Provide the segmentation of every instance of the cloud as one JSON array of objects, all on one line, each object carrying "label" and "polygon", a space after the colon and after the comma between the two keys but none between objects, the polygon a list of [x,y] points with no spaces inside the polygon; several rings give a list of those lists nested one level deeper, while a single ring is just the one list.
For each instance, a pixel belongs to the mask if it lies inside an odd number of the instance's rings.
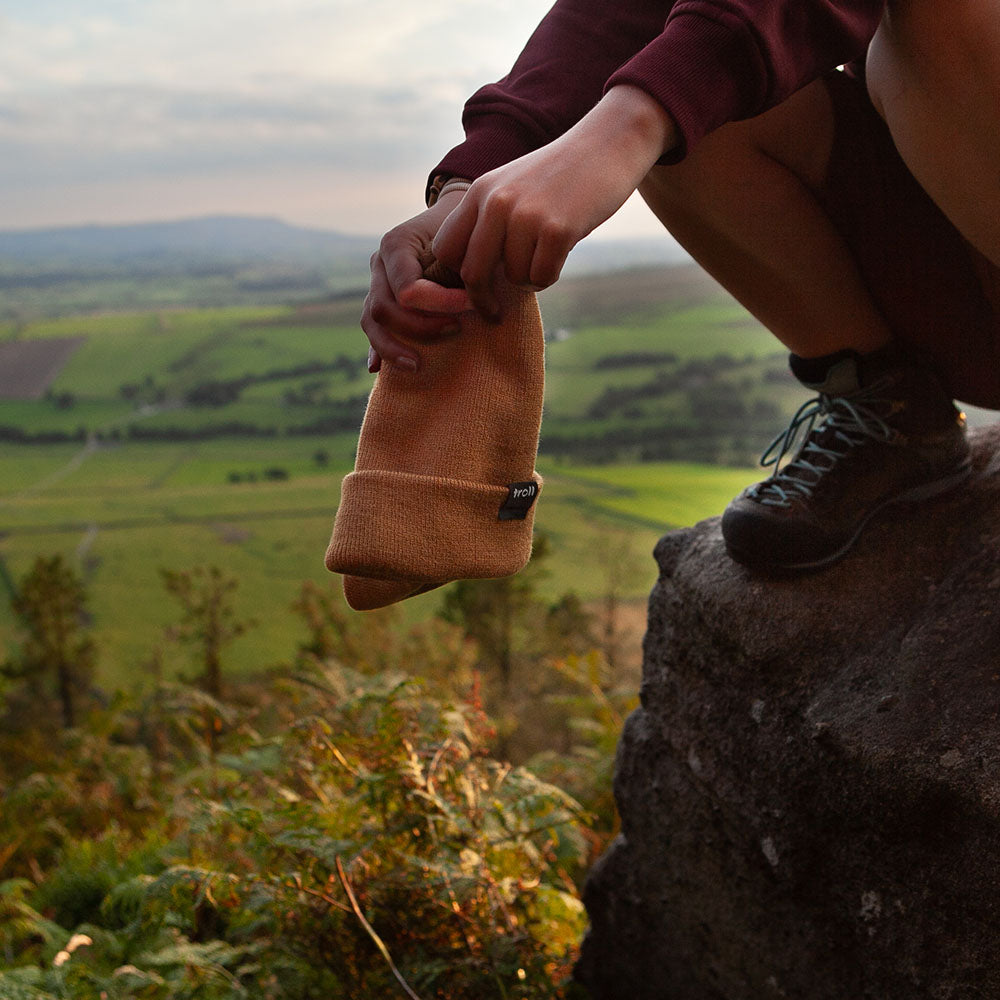
[{"label": "cloud", "polygon": [[424,160],[428,170],[448,142],[459,137],[454,116],[419,89],[400,86],[382,89],[296,83],[277,86],[223,90],[106,86],[77,87],[56,100],[46,93],[9,96],[0,103],[0,141],[6,153],[0,160],[0,176],[15,177],[20,170],[34,172],[33,159],[50,175],[119,175],[137,170],[160,172],[229,163],[238,168],[279,162],[315,164],[376,171],[388,164]]},{"label": "cloud", "polygon": [[356,231],[378,231],[417,209],[426,173],[461,136],[460,106],[476,87],[503,74],[552,0],[441,0],[421,5],[404,0],[86,0],[11,0],[0,19],[0,183],[15,211],[6,224],[27,225],[86,220],[161,218],[175,206],[191,205],[191,211],[261,212]]},{"label": "cloud", "polygon": [[114,177],[140,170],[161,172],[232,164],[234,169],[278,162],[332,164],[341,169],[384,170],[395,164],[420,163],[423,171],[460,138],[459,113],[464,98],[480,83],[503,72],[524,39],[514,36],[520,19],[524,35],[543,6],[522,0],[445,0],[422,7],[394,0],[184,0],[91,0],[83,11],[75,0],[39,0],[0,21],[0,139],[6,151],[0,177]]},{"label": "cloud", "polygon": [[91,0],[84,6],[76,0],[45,0],[24,6],[0,22],[0,90],[92,84],[179,84],[196,79],[204,85],[232,86],[257,79],[280,78],[367,82],[377,86],[433,75],[491,77],[504,70],[548,5],[547,0],[438,0],[432,5],[417,5],[401,0],[122,0]]}]

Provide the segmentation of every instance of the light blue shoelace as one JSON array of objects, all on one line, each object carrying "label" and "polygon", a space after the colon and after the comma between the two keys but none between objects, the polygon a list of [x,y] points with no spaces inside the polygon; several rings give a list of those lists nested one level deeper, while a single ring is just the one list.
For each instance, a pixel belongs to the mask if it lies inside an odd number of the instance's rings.
[{"label": "light blue shoelace", "polygon": [[[839,461],[867,439],[883,442],[890,442],[897,434],[885,421],[855,399],[819,395],[803,404],[793,417],[785,431],[778,435],[759,459],[762,466],[775,468],[770,477],[750,489],[747,496],[765,505],[787,507],[797,497],[809,498],[824,475],[834,468]],[[824,446],[809,438],[819,418],[825,418],[821,428],[834,430]],[[799,438],[805,442],[799,453],[782,469],[781,464],[786,455],[792,452]]]}]

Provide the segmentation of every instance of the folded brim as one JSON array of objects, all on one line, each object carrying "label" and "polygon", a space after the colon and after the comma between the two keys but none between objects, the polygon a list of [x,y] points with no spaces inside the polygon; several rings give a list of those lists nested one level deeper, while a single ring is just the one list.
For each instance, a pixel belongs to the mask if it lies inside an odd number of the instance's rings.
[{"label": "folded brim", "polygon": [[369,611],[384,607],[435,589],[444,583],[440,583],[406,580],[385,580],[349,575],[343,576],[343,588],[346,601],[354,611]]},{"label": "folded brim", "polygon": [[[523,519],[502,519],[500,513],[509,495],[508,485],[497,486],[388,470],[366,470],[350,473],[343,482],[341,499],[325,561],[329,571],[376,580],[440,584],[450,580],[505,577],[519,571],[530,559],[534,505],[524,512]],[[535,474],[533,481],[540,492],[542,479]]]}]

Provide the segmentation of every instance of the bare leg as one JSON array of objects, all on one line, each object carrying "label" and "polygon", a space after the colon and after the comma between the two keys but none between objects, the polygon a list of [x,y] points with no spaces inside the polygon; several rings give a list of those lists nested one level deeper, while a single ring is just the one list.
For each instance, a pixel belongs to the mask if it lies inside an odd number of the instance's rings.
[{"label": "bare leg", "polygon": [[[892,331],[869,291],[852,251],[824,207],[823,194],[834,148],[834,109],[826,81],[816,81],[770,112],[748,122],[730,124],[709,135],[680,165],[654,168],[639,188],[650,207],[688,251],[793,352],[792,370],[824,399],[822,415],[792,456],[783,453],[789,435],[780,436],[768,453],[773,475],[736,497],[723,514],[721,528],[727,549],[736,560],[754,568],[803,571],[829,565],[849,551],[866,523],[885,504],[934,495],[957,484],[968,472],[968,447],[959,415],[933,374],[904,363],[894,351],[880,351],[893,341]],[[859,364],[827,357],[848,347],[868,356]]]},{"label": "bare leg", "polygon": [[874,105],[886,120],[901,155],[912,173],[965,238],[1000,268],[1000,1],[988,0],[889,0],[884,19],[869,50],[866,76]]},{"label": "bare leg", "polygon": [[710,135],[679,165],[654,167],[639,190],[655,214],[692,256],[793,352],[803,357],[817,357],[850,347],[865,354],[889,343],[892,334],[868,293],[855,262],[815,196],[824,179],[832,147],[834,127],[831,102],[824,83],[816,81],[773,110],[750,121],[726,125]]}]

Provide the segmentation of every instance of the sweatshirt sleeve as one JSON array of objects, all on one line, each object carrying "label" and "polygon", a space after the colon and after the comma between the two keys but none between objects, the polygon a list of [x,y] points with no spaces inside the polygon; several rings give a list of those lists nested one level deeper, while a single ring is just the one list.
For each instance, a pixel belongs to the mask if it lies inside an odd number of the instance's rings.
[{"label": "sweatshirt sleeve", "polygon": [[467,139],[448,154],[431,174],[474,178],[552,141],[581,119],[610,87],[627,83],[647,91],[673,116],[682,137],[679,146],[665,154],[661,162],[679,161],[700,138],[722,124],[763,113],[827,71],[862,56],[879,23],[885,0],[637,0],[615,4],[605,0],[558,0],[529,40],[507,77],[476,92],[466,104],[462,120]]},{"label": "sweatshirt sleeve", "polygon": [[671,4],[668,0],[646,0],[636,3],[614,3],[607,0],[558,0],[533,33],[510,72],[498,82],[482,87],[466,103],[462,119],[466,140],[452,150],[430,174],[474,178],[550,142],[569,129],[598,102],[612,73],[639,53],[662,32]]},{"label": "sweatshirt sleeve", "polygon": [[678,0],[667,19],[664,31],[609,77],[605,88],[627,83],[648,91],[674,118],[682,137],[680,145],[663,159],[666,163],[680,159],[701,137],[724,123],[753,117],[779,104],[803,86],[827,72],[862,57],[880,22],[885,0]]}]

